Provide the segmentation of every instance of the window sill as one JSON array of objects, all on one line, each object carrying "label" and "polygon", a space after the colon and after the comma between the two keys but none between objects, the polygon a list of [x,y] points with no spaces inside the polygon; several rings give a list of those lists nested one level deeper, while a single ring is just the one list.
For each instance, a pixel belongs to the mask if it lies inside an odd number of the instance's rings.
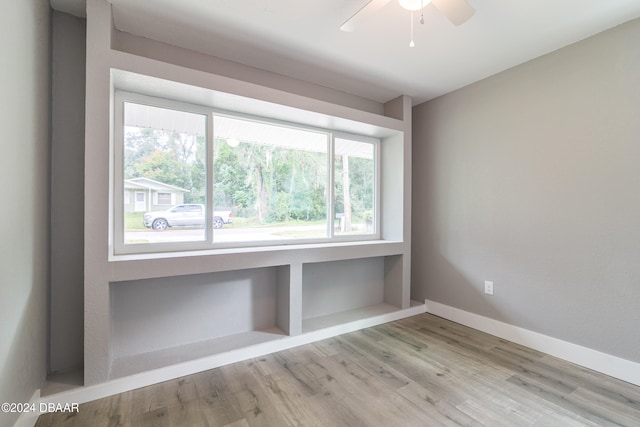
[{"label": "window sill", "polygon": [[109,259],[109,281],[113,282],[153,278],[267,267],[353,259],[404,254],[407,249],[402,241],[378,240],[359,241],[250,247],[156,253],[115,255]]}]

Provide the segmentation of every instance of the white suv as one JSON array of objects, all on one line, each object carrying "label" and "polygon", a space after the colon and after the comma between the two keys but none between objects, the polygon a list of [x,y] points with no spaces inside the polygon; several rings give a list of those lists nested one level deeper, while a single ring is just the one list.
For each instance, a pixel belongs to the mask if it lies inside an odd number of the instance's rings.
[{"label": "white suv", "polygon": [[[203,204],[179,204],[165,211],[148,212],[144,214],[143,220],[145,226],[155,230],[164,231],[169,227],[180,226],[198,226],[203,227],[205,223],[205,209]],[[232,222],[232,216],[231,211],[214,211],[213,227],[217,229],[222,228],[223,224],[228,224]]]}]

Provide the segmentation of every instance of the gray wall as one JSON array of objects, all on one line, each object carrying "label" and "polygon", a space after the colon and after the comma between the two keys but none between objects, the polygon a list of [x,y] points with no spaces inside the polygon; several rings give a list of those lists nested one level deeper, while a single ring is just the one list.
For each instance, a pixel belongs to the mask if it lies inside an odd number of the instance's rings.
[{"label": "gray wall", "polygon": [[[2,86],[2,99],[0,103],[0,121],[2,152],[0,156],[0,178],[3,206],[0,224],[2,255],[0,259],[0,402],[27,402],[45,379],[47,366],[47,318],[49,221],[48,217],[49,195],[48,173],[49,169],[49,106],[50,96],[49,73],[49,4],[47,0],[4,1],[0,22],[0,51],[2,55],[0,70],[0,82]],[[0,426],[11,426],[19,415],[0,412]]]},{"label": "gray wall", "polygon": [[[640,23],[638,19],[414,108],[413,180],[413,299],[429,299],[640,363],[640,113]],[[494,280],[495,297],[483,295],[484,280]]]},{"label": "gray wall", "polygon": [[83,283],[84,266],[83,262],[84,196],[84,140],[85,60],[86,20],[54,11],[52,17],[52,129],[51,172],[51,323],[50,370],[54,372],[81,369],[83,362]]}]

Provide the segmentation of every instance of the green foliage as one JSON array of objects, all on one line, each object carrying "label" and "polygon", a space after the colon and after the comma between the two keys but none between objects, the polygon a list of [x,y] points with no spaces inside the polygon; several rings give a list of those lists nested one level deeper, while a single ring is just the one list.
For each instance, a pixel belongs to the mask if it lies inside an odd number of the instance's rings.
[{"label": "green foliage", "polygon": [[[326,219],[328,188],[327,154],[303,149],[291,149],[273,145],[243,141],[236,147],[229,146],[224,139],[214,140],[213,199],[214,207],[229,209],[261,224],[322,221]],[[203,137],[156,129],[127,127],[125,137],[124,168],[125,178],[144,177],[189,190],[184,199],[186,203],[204,203],[207,195],[206,144]],[[349,158],[349,197],[354,221],[363,221],[372,213],[374,202],[373,186],[374,174],[372,159]],[[334,164],[335,172],[335,212],[344,212],[344,193],[342,178],[342,160],[338,155]]]},{"label": "green foliage", "polygon": [[206,167],[202,161],[198,160],[193,163],[189,168],[189,172],[191,180],[191,189],[190,193],[185,194],[185,203],[204,203],[206,195]]},{"label": "green foliage", "polygon": [[134,171],[137,176],[151,179],[168,184],[184,188],[189,186],[190,177],[184,174],[184,169],[182,164],[177,160],[172,152],[168,151],[163,151],[157,150],[147,156],[134,166]]},{"label": "green foliage", "polygon": [[255,202],[255,195],[248,179],[248,160],[242,158],[242,151],[231,147],[223,141],[217,140],[214,146],[214,160],[215,164],[214,171],[214,205],[228,207],[232,206],[246,208]]},{"label": "green foliage", "polygon": [[161,150],[165,148],[158,141],[155,130],[147,128],[142,128],[126,127],[125,132],[124,163],[124,175],[125,179],[133,178],[139,176],[136,171],[136,165],[143,159],[148,156],[153,152],[157,150]]},{"label": "green foliage", "polygon": [[189,190],[184,197],[185,203],[204,203],[206,195],[206,169],[205,164],[206,148],[205,139],[199,136],[183,134],[165,130],[145,128],[127,127],[125,135],[124,160],[124,171],[125,179],[142,177]]},{"label": "green foliage", "polygon": [[[369,159],[350,157],[348,162],[349,164],[349,191],[353,220],[357,222],[361,222],[372,216],[375,198],[374,189],[375,180],[373,160]],[[335,166],[335,197],[334,204],[336,213],[344,213],[344,192],[342,176],[343,172],[343,164],[341,156],[336,156]]]}]

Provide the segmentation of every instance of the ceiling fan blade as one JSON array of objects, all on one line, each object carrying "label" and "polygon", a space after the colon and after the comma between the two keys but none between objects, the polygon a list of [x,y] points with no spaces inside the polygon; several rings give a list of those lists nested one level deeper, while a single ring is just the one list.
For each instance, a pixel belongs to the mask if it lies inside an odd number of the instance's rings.
[{"label": "ceiling fan blade", "polygon": [[392,0],[371,0],[366,4],[340,26],[340,30],[347,32],[354,32],[359,22],[365,19],[371,15],[391,1]]},{"label": "ceiling fan blade", "polygon": [[475,14],[475,10],[470,6],[466,0],[432,0],[432,2],[454,25],[458,26],[465,22]]}]

